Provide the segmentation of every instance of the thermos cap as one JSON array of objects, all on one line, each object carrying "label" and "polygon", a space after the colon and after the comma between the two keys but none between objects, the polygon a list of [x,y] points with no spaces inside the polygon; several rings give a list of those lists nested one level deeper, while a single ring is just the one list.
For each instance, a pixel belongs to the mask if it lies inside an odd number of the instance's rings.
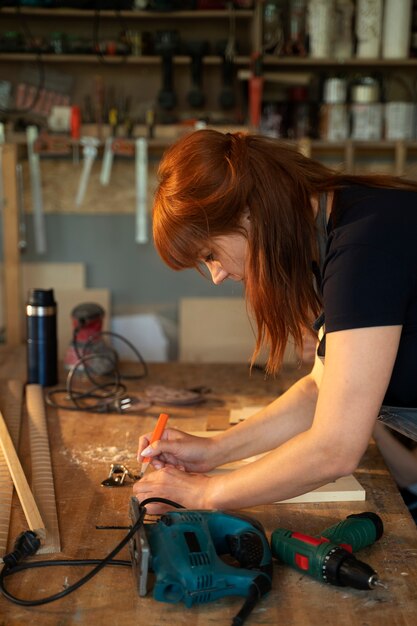
[{"label": "thermos cap", "polygon": [[27,305],[31,305],[35,307],[55,307],[56,303],[54,297],[54,293],[53,289],[30,289],[28,294],[28,298]]}]

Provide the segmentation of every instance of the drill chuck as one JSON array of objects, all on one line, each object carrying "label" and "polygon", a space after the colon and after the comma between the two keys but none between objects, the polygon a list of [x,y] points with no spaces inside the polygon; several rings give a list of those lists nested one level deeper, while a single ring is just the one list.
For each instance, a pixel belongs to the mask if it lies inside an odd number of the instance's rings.
[{"label": "drill chuck", "polygon": [[359,560],[345,549],[336,547],[326,557],[322,567],[323,579],[324,581],[337,586],[346,586],[358,589],[373,589],[378,581],[376,573],[369,565]]}]

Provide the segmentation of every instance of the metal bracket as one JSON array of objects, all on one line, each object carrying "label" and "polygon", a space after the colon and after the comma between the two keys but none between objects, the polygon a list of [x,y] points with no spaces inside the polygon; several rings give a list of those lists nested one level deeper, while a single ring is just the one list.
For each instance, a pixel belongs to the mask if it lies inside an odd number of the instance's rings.
[{"label": "metal bracket", "polygon": [[101,485],[107,487],[119,487],[125,484],[126,478],[134,482],[140,478],[131,472],[125,465],[121,464],[112,464],[110,468],[109,474],[107,478],[101,482]]}]

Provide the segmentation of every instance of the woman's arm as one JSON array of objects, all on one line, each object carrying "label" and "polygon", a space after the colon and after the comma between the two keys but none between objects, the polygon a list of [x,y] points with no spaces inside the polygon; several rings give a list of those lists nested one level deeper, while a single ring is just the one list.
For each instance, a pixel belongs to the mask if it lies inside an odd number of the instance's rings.
[{"label": "woman's arm", "polygon": [[[234,445],[251,453],[257,447],[256,443],[244,441],[259,436],[263,446],[271,437],[278,448],[257,461],[229,474],[210,477],[196,474],[187,474],[169,467],[153,473],[134,487],[139,498],[157,495],[173,499],[188,507],[215,508],[239,508],[291,498],[354,471],[367,446],[389,382],[398,347],[401,330],[400,326],[355,329],[329,333],[326,340],[326,361],[313,423],[310,427],[304,422],[306,429],[302,432],[287,420],[284,428],[277,419],[278,436],[273,434],[273,419],[252,418],[250,428],[244,422],[237,433]],[[304,382],[299,381],[297,394],[292,397],[291,390],[281,398],[281,407],[292,406],[292,416],[298,415],[298,402],[305,396],[302,392]],[[307,393],[308,401],[306,406],[311,406],[311,395]],[[267,435],[262,430],[266,422]],[[289,441],[284,439],[293,432]]]},{"label": "woman's arm", "polygon": [[320,362],[313,368],[311,373],[297,381],[283,394],[263,409],[246,420],[214,437],[218,445],[219,457],[222,463],[230,462],[275,449],[298,434],[310,428],[313,420],[318,394],[318,378],[317,373],[322,366]]},{"label": "woman's arm", "polygon": [[401,326],[389,326],[347,330],[326,334],[326,360],[313,423],[310,429],[296,436],[250,466],[245,467],[225,477],[213,477],[208,486],[207,499],[208,506],[221,507],[248,506],[290,498],[310,490],[355,470],[367,446],[390,379],[399,344]]},{"label": "woman's arm", "polygon": [[141,436],[139,441],[138,460],[140,461],[142,455],[153,457],[152,464],[158,469],[167,464],[179,466],[187,471],[203,472],[225,463],[248,457],[271,450],[311,426],[318,395],[318,377],[317,373],[322,366],[320,362],[313,369],[311,374],[302,378],[276,400],[260,411],[243,422],[213,437],[194,437],[173,429],[167,429],[162,439],[154,443],[149,448],[150,433]]}]

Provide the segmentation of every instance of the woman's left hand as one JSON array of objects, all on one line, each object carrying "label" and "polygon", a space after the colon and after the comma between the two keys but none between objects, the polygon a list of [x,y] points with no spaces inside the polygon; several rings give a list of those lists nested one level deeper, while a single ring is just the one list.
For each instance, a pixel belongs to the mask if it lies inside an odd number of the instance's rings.
[{"label": "woman's left hand", "polygon": [[[140,502],[151,497],[157,497],[169,499],[189,509],[204,509],[211,508],[207,501],[207,497],[209,484],[212,479],[206,475],[198,473],[188,473],[168,465],[160,469],[147,473],[146,476],[136,482],[133,487],[133,492]],[[167,505],[157,503],[146,506],[147,512],[152,514],[161,513],[167,510]]]}]

